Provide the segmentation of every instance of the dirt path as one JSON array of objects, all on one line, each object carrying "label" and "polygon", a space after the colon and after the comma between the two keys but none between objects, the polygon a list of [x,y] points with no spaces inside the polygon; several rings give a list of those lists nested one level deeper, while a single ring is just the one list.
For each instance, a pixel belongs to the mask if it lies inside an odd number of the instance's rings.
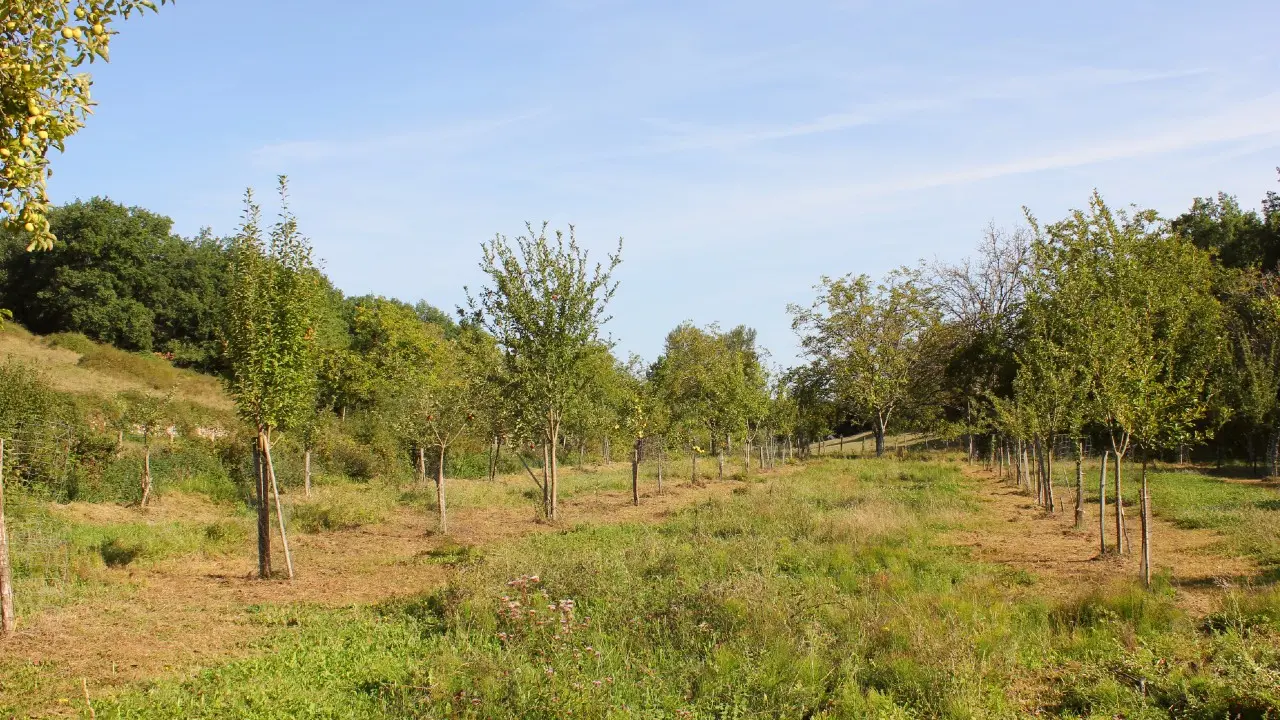
[{"label": "dirt path", "polygon": [[[1064,509],[1052,515],[1039,508],[1032,497],[985,472],[976,470],[965,472],[986,512],[968,528],[947,534],[948,542],[971,548],[980,560],[1005,564],[1034,574],[1039,580],[1031,591],[1039,595],[1069,597],[1120,581],[1138,578],[1139,571],[1140,524],[1137,507],[1126,507],[1125,517],[1133,552],[1122,557],[1114,553],[1114,507],[1108,505],[1107,534],[1110,552],[1102,556],[1098,539],[1098,505],[1086,505],[1084,530],[1074,529],[1074,491],[1064,492],[1060,500]],[[1152,530],[1152,565],[1155,572],[1170,571],[1179,605],[1195,614],[1209,613],[1225,586],[1239,583],[1260,571],[1251,559],[1225,556],[1217,549],[1223,536],[1211,530],[1181,528],[1155,515]]]},{"label": "dirt path", "polygon": [[642,494],[640,507],[632,506],[630,492],[601,491],[561,500],[562,518],[555,526],[537,521],[533,507],[458,508],[452,513],[450,538],[433,534],[434,518],[402,507],[381,523],[352,530],[292,537],[296,579],[258,581],[253,547],[232,556],[176,558],[142,570],[109,570],[113,590],[87,601],[22,620],[17,635],[0,645],[0,705],[15,704],[26,714],[77,716],[84,708],[81,678],[85,679],[92,695],[99,697],[138,682],[192,674],[199,669],[244,653],[266,630],[254,621],[254,606],[310,603],[331,606],[371,603],[437,588],[447,581],[449,570],[431,551],[458,545],[485,546],[522,536],[586,524],[659,521],[677,509],[708,498],[727,496],[738,483],[713,481],[697,487],[684,482],[668,484],[663,495]]}]

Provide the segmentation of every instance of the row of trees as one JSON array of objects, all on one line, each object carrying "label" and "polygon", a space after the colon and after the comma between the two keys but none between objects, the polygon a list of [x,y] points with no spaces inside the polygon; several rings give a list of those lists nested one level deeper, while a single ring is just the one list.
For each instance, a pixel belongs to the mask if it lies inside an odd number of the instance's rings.
[{"label": "row of trees", "polygon": [[1069,444],[1076,464],[1076,523],[1083,525],[1085,445],[1104,448],[1100,498],[1100,547],[1106,552],[1106,459],[1113,460],[1116,551],[1126,552],[1121,461],[1134,455],[1142,467],[1139,501],[1142,575],[1150,582],[1150,492],[1146,470],[1153,457],[1178,457],[1213,440],[1220,457],[1241,438],[1253,458],[1256,438],[1265,438],[1272,474],[1280,474],[1280,298],[1276,263],[1280,256],[1280,198],[1269,192],[1260,211],[1245,211],[1230,197],[1197,200],[1188,212],[1170,221],[1147,209],[1112,210],[1096,192],[1085,208],[1044,226],[1028,213],[1027,227],[1009,233],[990,228],[976,257],[957,264],[929,263],[893,271],[878,283],[864,275],[822,279],[814,305],[790,308],[809,363],[791,374],[806,422],[852,423],[874,430],[879,454],[888,429],[916,429],[966,439],[971,458],[981,450],[1032,490],[1049,512],[1061,509],[1051,482],[1056,449]]}]

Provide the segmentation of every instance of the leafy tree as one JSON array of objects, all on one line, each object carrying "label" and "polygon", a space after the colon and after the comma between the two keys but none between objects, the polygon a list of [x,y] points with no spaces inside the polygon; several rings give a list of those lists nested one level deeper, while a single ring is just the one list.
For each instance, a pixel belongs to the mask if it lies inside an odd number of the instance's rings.
[{"label": "leafy tree", "polygon": [[243,223],[231,246],[231,285],[226,326],[227,354],[232,371],[229,387],[240,415],[256,429],[255,468],[257,481],[259,572],[264,579],[271,574],[268,493],[273,493],[290,577],[292,568],[271,454],[273,430],[297,426],[311,409],[315,398],[314,337],[313,320],[320,295],[308,242],[298,231],[296,220],[288,208],[286,178],[279,178],[280,220],[271,228],[268,242],[263,241],[260,225],[260,207],[254,202],[251,190],[246,192]]},{"label": "leafy tree", "polygon": [[0,12],[0,216],[12,227],[29,236],[28,248],[50,248],[55,238],[46,215],[50,208],[46,192],[46,180],[51,173],[48,157],[50,149],[65,150],[65,140],[80,129],[92,107],[90,75],[74,70],[87,61],[108,60],[112,22],[157,6],[149,0],[10,0]]},{"label": "leafy tree", "polygon": [[402,436],[417,449],[420,472],[425,472],[423,450],[429,447],[435,451],[435,480],[440,533],[448,533],[448,520],[445,485],[445,455],[449,448],[475,422],[478,409],[489,402],[490,396],[484,368],[484,338],[477,337],[478,333],[471,331],[453,340],[445,339],[442,327],[428,326],[429,343],[425,363],[402,376],[392,404],[396,424]]},{"label": "leafy tree", "polygon": [[457,322],[448,314],[424,300],[421,300],[413,306],[414,311],[422,322],[439,326],[446,338],[453,339],[458,335],[460,328]]},{"label": "leafy tree", "polygon": [[976,256],[956,263],[933,263],[926,268],[925,278],[931,295],[936,298],[944,327],[936,339],[942,343],[939,369],[933,375],[938,383],[937,399],[951,418],[958,421],[967,437],[969,460],[973,460],[975,451],[974,434],[983,431],[991,416],[990,395],[1009,397],[1016,364],[1014,356],[1020,342],[1021,318],[1032,257],[1031,234],[1022,228],[1007,232],[991,225],[985,231]]},{"label": "leafy tree", "polygon": [[227,255],[222,243],[205,232],[193,240],[185,240],[171,233],[172,220],[141,208],[127,207],[101,197],[88,201],[71,203],[49,211],[50,226],[61,241],[49,252],[26,253],[20,238],[8,232],[0,249],[0,300],[23,325],[37,333],[78,332],[128,350],[158,350],[173,354],[176,362],[209,370],[218,369],[217,329],[222,315],[227,279]]},{"label": "leafy tree", "polygon": [[783,380],[796,407],[795,431],[800,440],[803,453],[808,454],[811,445],[830,434],[836,418],[836,405],[830,388],[831,379],[815,361],[786,371]]},{"label": "leafy tree", "polygon": [[1252,438],[1254,428],[1269,428],[1268,458],[1271,476],[1280,476],[1280,277],[1251,270],[1225,274],[1219,293],[1224,306],[1224,321],[1230,341],[1233,369],[1223,385],[1222,400],[1230,414],[1234,414],[1246,423],[1245,431]]},{"label": "leafy tree", "polygon": [[605,343],[596,343],[581,365],[578,381],[579,391],[565,412],[565,433],[567,437],[576,438],[579,444],[580,456],[589,439],[600,438],[601,460],[607,464],[612,461],[611,450],[612,437],[621,429],[621,423],[627,410],[628,394],[626,371],[618,363]]},{"label": "leafy tree", "polygon": [[873,425],[877,455],[883,454],[886,432],[896,413],[904,410],[912,397],[913,383],[921,378],[921,342],[927,332],[938,324],[939,314],[936,303],[917,276],[903,269],[892,273],[877,286],[865,275],[822,279],[818,297],[811,307],[789,306],[794,328],[800,336],[803,350],[830,379],[832,394],[840,406]]},{"label": "leafy tree", "polygon": [[[1054,286],[1056,319],[1067,325],[1068,343],[1092,401],[1092,417],[1109,429],[1116,458],[1117,500],[1120,496],[1120,462],[1132,441],[1141,451],[1143,464],[1141,506],[1143,580],[1150,581],[1150,523],[1146,465],[1152,453],[1193,438],[1197,424],[1206,414],[1222,338],[1220,307],[1212,294],[1214,275],[1209,255],[1170,231],[1152,211],[1113,212],[1095,192],[1087,211],[1075,211],[1069,218],[1046,228],[1044,241],[1063,270]],[[1117,537],[1125,537],[1120,505],[1117,501]]]},{"label": "leafy tree", "polygon": [[1220,192],[1216,198],[1196,198],[1191,208],[1172,222],[1172,229],[1199,248],[1213,252],[1221,264],[1229,268],[1252,268],[1275,273],[1280,267],[1280,196],[1271,191],[1263,201],[1262,212],[1242,209],[1235,197]]},{"label": "leafy tree", "polygon": [[572,225],[567,237],[559,231],[549,240],[546,222],[538,233],[529,223],[527,236],[517,237],[514,245],[501,235],[482,245],[483,258],[480,266],[491,282],[474,295],[467,289],[467,300],[472,321],[493,335],[502,351],[511,390],[521,399],[523,416],[540,432],[548,462],[544,463],[542,484],[544,513],[551,519],[557,518],[558,463],[556,452],[565,415],[581,391],[582,367],[599,341],[600,327],[607,319],[604,309],[618,286],[610,277],[621,259],[621,240],[617,252],[609,255],[607,265],[589,263],[588,253],[578,245]]},{"label": "leafy tree", "polygon": [[756,330],[741,324],[725,333],[722,340],[741,368],[740,372],[733,373],[725,378],[728,382],[723,389],[722,404],[729,412],[722,422],[728,431],[742,429],[745,460],[744,472],[750,470],[750,458],[753,442],[760,440],[767,443],[769,430],[769,405],[770,401],[769,376],[764,364],[767,353],[756,345]]},{"label": "leafy tree", "polygon": [[146,507],[151,494],[153,483],[150,464],[151,454],[151,441],[153,434],[167,427],[172,418],[172,393],[161,395],[153,393],[131,391],[122,394],[121,400],[126,409],[124,415],[126,422],[141,433],[143,439],[144,455],[143,471],[141,477],[141,495],[140,506]]},{"label": "leafy tree", "polygon": [[745,356],[745,347],[754,345],[754,338],[744,343],[743,327],[731,333],[721,333],[716,325],[703,329],[684,322],[668,334],[662,354],[654,364],[650,376],[670,409],[674,423],[693,452],[697,453],[699,437],[706,437],[713,451],[718,453],[723,471],[723,447],[729,433],[744,427],[749,414],[754,419],[761,411],[759,400],[751,391],[756,389],[747,378],[747,367],[753,362]]}]

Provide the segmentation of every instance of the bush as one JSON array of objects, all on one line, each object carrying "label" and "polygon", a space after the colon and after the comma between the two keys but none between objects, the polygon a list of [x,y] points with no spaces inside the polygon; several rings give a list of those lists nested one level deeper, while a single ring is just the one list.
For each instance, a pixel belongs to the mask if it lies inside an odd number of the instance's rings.
[{"label": "bush", "polygon": [[77,432],[74,406],[62,395],[53,390],[42,373],[30,366],[15,360],[0,365],[0,435],[7,438],[4,460],[5,480],[56,497],[65,497],[71,468],[71,456]]},{"label": "bush", "polygon": [[63,348],[77,353],[81,355],[86,355],[94,351],[99,346],[83,334],[78,332],[61,332],[45,336],[45,343],[51,347]]}]

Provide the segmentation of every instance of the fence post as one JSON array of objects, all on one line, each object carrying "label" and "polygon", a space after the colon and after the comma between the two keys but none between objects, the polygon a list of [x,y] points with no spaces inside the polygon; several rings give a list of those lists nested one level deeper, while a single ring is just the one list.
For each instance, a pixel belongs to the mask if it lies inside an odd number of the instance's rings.
[{"label": "fence post", "polygon": [[12,635],[15,629],[12,576],[10,561],[8,540],[4,512],[4,495],[3,472],[5,451],[3,438],[0,438],[0,634],[7,636]]}]

